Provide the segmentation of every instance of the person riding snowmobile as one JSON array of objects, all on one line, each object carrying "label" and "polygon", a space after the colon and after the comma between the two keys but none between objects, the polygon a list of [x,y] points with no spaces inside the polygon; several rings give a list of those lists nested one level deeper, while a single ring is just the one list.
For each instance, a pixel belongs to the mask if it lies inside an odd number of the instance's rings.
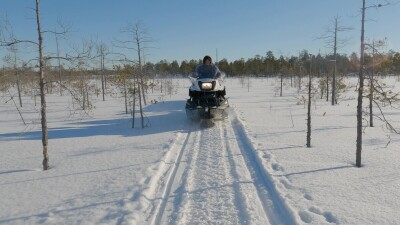
[{"label": "person riding snowmobile", "polygon": [[210,56],[205,56],[203,59],[203,64],[197,66],[194,73],[192,73],[188,76],[192,84],[189,89],[189,98],[186,104],[186,113],[188,118],[194,120],[203,118],[208,119],[220,117],[222,116],[225,110],[229,105],[227,100],[225,97],[226,92],[223,83],[224,78],[224,74],[220,71],[216,65],[212,64],[212,60]]},{"label": "person riding snowmobile", "polygon": [[195,70],[199,77],[197,78],[209,78],[216,79],[220,77],[221,75],[221,73],[219,69],[216,65],[212,63],[212,59],[210,56],[206,55],[203,59],[203,64],[198,65]]}]

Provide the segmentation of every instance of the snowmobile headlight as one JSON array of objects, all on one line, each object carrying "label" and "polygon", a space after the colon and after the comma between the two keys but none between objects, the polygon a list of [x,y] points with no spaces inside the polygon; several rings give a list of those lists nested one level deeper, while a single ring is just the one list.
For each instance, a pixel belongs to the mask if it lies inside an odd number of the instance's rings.
[{"label": "snowmobile headlight", "polygon": [[205,83],[201,83],[201,89],[204,90],[212,90],[213,86],[214,85],[210,82],[203,82]]}]

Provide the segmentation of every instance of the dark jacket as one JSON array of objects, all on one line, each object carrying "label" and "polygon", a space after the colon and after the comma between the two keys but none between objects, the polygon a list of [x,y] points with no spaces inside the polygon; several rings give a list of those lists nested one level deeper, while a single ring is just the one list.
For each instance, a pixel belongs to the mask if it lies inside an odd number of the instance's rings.
[{"label": "dark jacket", "polygon": [[213,64],[205,65],[207,64],[202,64],[196,67],[196,73],[197,73],[199,77],[197,78],[210,78],[215,79],[219,77],[221,73],[217,66]]}]

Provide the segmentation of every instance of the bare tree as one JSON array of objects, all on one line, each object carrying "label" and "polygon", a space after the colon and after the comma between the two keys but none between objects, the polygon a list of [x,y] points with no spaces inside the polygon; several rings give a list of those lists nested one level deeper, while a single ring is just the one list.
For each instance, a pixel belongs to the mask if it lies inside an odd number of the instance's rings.
[{"label": "bare tree", "polygon": [[[114,68],[116,71],[118,76],[113,79],[110,79],[110,82],[116,86],[120,89],[124,97],[125,107],[125,113],[128,114],[128,104],[129,100],[128,91],[128,86],[134,86],[135,84],[134,85],[135,78],[131,80],[134,82],[130,82],[129,75],[133,75],[135,73],[133,72],[134,68],[130,65],[124,63],[123,67],[120,65],[115,65]],[[132,103],[135,104],[135,102]]]},{"label": "bare tree", "polygon": [[[136,82],[133,83],[133,88],[131,88],[133,98],[132,109],[132,128],[136,127],[135,126],[135,119],[136,103],[136,88],[135,84]],[[142,124],[143,126],[143,121]]]},{"label": "bare tree", "polygon": [[381,104],[384,106],[384,105],[388,105],[393,108],[395,102],[399,103],[399,99],[400,93],[395,93],[390,90],[387,90],[386,85],[382,84],[379,84],[379,83],[375,81],[374,88],[374,92],[376,92],[377,96],[372,99],[372,100],[377,107],[379,111],[380,116],[376,115],[373,115],[380,120],[385,124],[389,131],[396,134],[400,134],[400,131],[393,126],[391,122],[387,119],[383,111]]},{"label": "bare tree", "polygon": [[[6,40],[7,39],[11,39],[16,40],[14,34],[12,25],[10,23],[7,18],[4,18],[0,26],[0,46],[7,46],[9,52],[11,52],[11,55],[7,55],[2,59],[12,67],[15,75],[16,80],[18,97],[19,101],[19,107],[23,107],[22,103],[21,92],[21,87],[20,74],[18,70],[18,58],[17,56],[18,52],[18,48],[16,44],[14,44],[10,45]],[[6,33],[8,33],[8,38],[6,37]]]},{"label": "bare tree", "polygon": [[24,40],[16,38],[13,34],[9,28],[9,23],[7,20],[1,25],[0,34],[0,46],[4,46],[8,47],[13,46],[20,44],[28,44],[33,46],[37,48],[38,58],[33,59],[38,62],[39,76],[39,86],[41,107],[40,111],[41,119],[42,141],[43,153],[43,159],[42,163],[44,171],[49,169],[48,138],[47,116],[46,93],[46,89],[47,83],[45,69],[46,62],[54,58],[59,58],[68,59],[68,57],[59,57],[45,56],[43,46],[43,34],[45,33],[62,34],[68,32],[64,30],[63,32],[47,31],[43,31],[41,27],[40,12],[40,0],[35,0],[35,8],[33,9],[35,12],[37,33],[38,35],[38,41],[28,40]]},{"label": "bare tree", "polygon": [[[332,81],[331,100],[331,104],[335,106],[336,100],[336,87],[337,59],[337,50],[345,45],[347,41],[347,39],[342,39],[338,38],[338,33],[341,32],[347,31],[353,29],[349,27],[340,26],[339,24],[340,20],[340,17],[336,16],[337,17],[334,17],[333,25],[334,23],[333,28],[328,28],[325,35],[319,38],[325,40],[325,43],[328,48],[332,48],[333,49],[334,59],[329,61],[335,62],[334,63]],[[328,97],[328,92],[327,94],[327,99]]]},{"label": "bare tree", "polygon": [[[357,102],[357,128],[356,151],[356,164],[357,168],[362,166],[361,162],[362,150],[362,127],[363,115],[362,106],[363,102],[364,82],[364,73],[365,67],[364,63],[365,55],[364,56],[365,48],[364,38],[365,28],[365,13],[366,9],[371,8],[376,8],[384,6],[381,4],[373,5],[366,7],[366,1],[362,0],[361,17],[361,37],[360,58],[359,81],[358,95]],[[387,1],[385,5],[390,5]]]},{"label": "bare tree", "polygon": [[312,87],[312,54],[310,54],[310,67],[308,85],[308,101],[307,118],[307,147],[310,148],[311,146],[311,109],[312,93],[311,95]]},{"label": "bare tree", "polygon": [[14,105],[20,116],[21,120],[25,126],[26,124],[26,123],[22,115],[21,111],[18,107],[14,99],[14,96],[10,93],[9,89],[8,91],[10,96],[10,100],[6,101],[7,102],[11,100],[13,101]]},{"label": "bare tree", "polygon": [[122,29],[120,32],[127,33],[129,37],[133,37],[133,40],[123,41],[118,40],[117,47],[124,48],[131,50],[134,50],[137,54],[137,61],[138,73],[136,77],[137,82],[136,83],[135,89],[138,93],[139,100],[139,104],[141,119],[142,128],[144,128],[144,121],[143,114],[142,99],[145,106],[147,105],[145,92],[147,86],[144,80],[144,75],[142,67],[143,63],[142,58],[146,49],[147,49],[146,43],[152,42],[151,40],[147,35],[147,33],[143,26],[142,22],[139,21],[134,24],[128,24],[128,26]]},{"label": "bare tree", "polygon": [[56,55],[58,66],[58,77],[60,96],[64,95],[63,94],[63,88],[62,69],[61,62],[62,58],[60,54],[60,48],[59,43],[60,45],[60,39],[65,39],[66,37],[66,31],[70,29],[69,25],[63,22],[59,19],[58,18],[58,23],[60,27],[62,27],[63,32],[56,32],[58,31],[53,32],[53,33],[55,37],[56,45]]},{"label": "bare tree", "polygon": [[[139,21],[132,27],[135,34],[135,40],[137,48],[138,61],[139,71],[138,77],[140,80],[140,86],[139,86],[138,87],[139,97],[139,101],[141,113],[141,116],[143,117],[142,113],[142,109],[140,97],[142,94],[143,98],[144,105],[148,104],[146,103],[145,88],[143,80],[142,60],[142,53],[144,56],[144,44],[145,40],[143,39],[144,34],[145,34],[141,27],[142,26],[140,21]],[[142,118],[142,127],[143,128],[144,127],[144,123]],[[138,86],[139,84],[139,82],[138,81]]]},{"label": "bare tree", "polygon": [[40,77],[39,84],[40,88],[41,108],[41,115],[42,135],[43,157],[43,169],[48,171],[49,167],[48,143],[47,117],[46,112],[46,101],[45,86],[45,82],[44,65],[45,61],[43,53],[43,39],[40,20],[40,0],[36,0],[36,17],[37,25],[38,39],[39,61],[39,71]]},{"label": "bare tree", "polygon": [[16,83],[17,87],[17,91],[19,102],[19,107],[23,107],[21,95],[21,82],[20,75],[18,67],[18,61],[17,54],[18,50],[17,46],[13,45],[8,48],[8,50],[13,54],[4,56],[3,61],[8,64],[13,68],[13,72],[15,75]]},{"label": "bare tree", "polygon": [[106,45],[103,43],[101,43],[101,44],[97,46],[97,50],[99,55],[100,55],[100,60],[101,74],[101,78],[102,94],[102,98],[104,102],[105,100],[105,95],[106,83],[105,70],[104,72],[105,64],[105,57],[107,53],[108,49]]},{"label": "bare tree", "polygon": [[375,69],[376,65],[380,64],[382,62],[378,62],[376,59],[377,54],[379,54],[379,49],[386,45],[386,40],[374,40],[373,38],[372,43],[365,43],[365,46],[366,50],[371,50],[372,52],[372,61],[370,66],[369,81],[369,92],[368,96],[369,102],[369,108],[370,122],[369,120],[370,127],[374,127],[373,118],[373,104],[374,92],[375,87],[374,87],[375,79]]},{"label": "bare tree", "polygon": [[60,89],[60,96],[64,95],[63,94],[62,79],[61,59],[60,58],[59,40],[59,38],[56,34],[55,37],[57,50],[58,66],[58,73],[60,86],[59,91]]},{"label": "bare tree", "polygon": [[20,75],[17,66],[17,52],[18,50],[16,46],[10,46],[10,50],[13,52],[14,56],[14,68],[17,81],[17,88],[19,103],[20,103],[20,107],[23,107],[22,103],[21,92],[21,88]]},{"label": "bare tree", "polygon": [[139,21],[134,24],[129,24],[124,28],[120,32],[127,33],[130,38],[133,37],[133,40],[123,41],[118,40],[117,47],[124,48],[135,51],[137,56],[137,60],[136,62],[138,66],[139,70],[139,75],[140,85],[142,89],[141,94],[142,95],[144,104],[147,105],[145,94],[145,90],[146,86],[144,80],[144,76],[142,68],[143,64],[143,57],[145,54],[145,50],[149,48],[146,44],[153,41],[147,36],[147,32],[144,27],[142,21]]}]

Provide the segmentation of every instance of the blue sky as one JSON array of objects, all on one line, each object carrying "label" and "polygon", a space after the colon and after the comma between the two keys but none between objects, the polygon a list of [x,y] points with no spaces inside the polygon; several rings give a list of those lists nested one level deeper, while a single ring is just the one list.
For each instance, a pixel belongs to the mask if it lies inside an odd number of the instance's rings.
[{"label": "blue sky", "polygon": [[[51,30],[57,27],[57,18],[62,18],[72,24],[74,31],[70,34],[70,38],[64,42],[64,46],[78,44],[85,38],[104,42],[111,48],[113,39],[128,40],[127,35],[120,32],[121,28],[126,27],[128,23],[134,23],[141,20],[146,28],[148,36],[153,39],[146,53],[146,60],[154,62],[165,59],[169,61],[176,60],[180,62],[185,59],[199,59],[209,53],[214,59],[218,48],[218,59],[226,58],[230,61],[242,58],[247,59],[257,55],[264,56],[269,49],[277,56],[281,55],[286,56],[297,55],[301,50],[306,49],[310,52],[316,54],[320,52],[324,54],[331,52],[318,37],[324,34],[328,27],[332,27],[334,16],[340,16],[340,24],[354,29],[339,34],[341,38],[349,39],[347,45],[338,52],[349,54],[354,51],[359,52],[360,38],[361,0],[306,0],[302,1],[294,0],[213,0],[196,1],[182,0],[159,1],[153,0],[118,0],[114,1],[98,0],[41,0],[42,23],[43,29]],[[392,49],[400,52],[400,29],[398,28],[400,20],[400,3],[377,9],[371,8],[367,10],[366,37],[370,39],[388,37],[388,46],[386,50]],[[20,39],[37,40],[34,16],[34,0],[1,0],[0,17],[7,16],[13,26],[14,32]],[[44,38],[46,45],[45,51],[55,53],[54,36],[48,34]],[[378,0],[367,0],[367,5],[378,3]],[[7,53],[3,48],[0,52],[2,56]],[[22,50],[20,54],[29,54]],[[136,59],[133,52],[131,58]],[[113,51],[123,51],[118,48]]]}]

